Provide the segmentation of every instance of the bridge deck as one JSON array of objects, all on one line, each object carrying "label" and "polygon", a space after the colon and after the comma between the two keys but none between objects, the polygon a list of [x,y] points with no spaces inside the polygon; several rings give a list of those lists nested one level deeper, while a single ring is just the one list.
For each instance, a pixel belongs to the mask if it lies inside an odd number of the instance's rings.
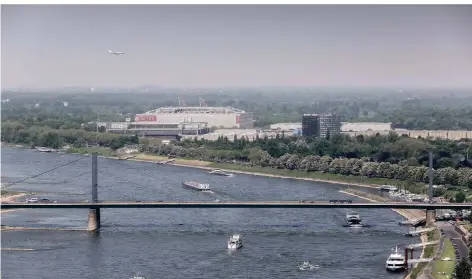
[{"label": "bridge deck", "polygon": [[439,203],[435,204],[423,203],[402,203],[398,202],[386,203],[332,203],[320,201],[311,202],[289,201],[222,201],[218,202],[192,201],[185,202],[181,201],[102,201],[96,203],[86,202],[50,203],[2,203],[0,209],[31,208],[384,208],[407,209],[464,209],[472,209],[472,203]]}]

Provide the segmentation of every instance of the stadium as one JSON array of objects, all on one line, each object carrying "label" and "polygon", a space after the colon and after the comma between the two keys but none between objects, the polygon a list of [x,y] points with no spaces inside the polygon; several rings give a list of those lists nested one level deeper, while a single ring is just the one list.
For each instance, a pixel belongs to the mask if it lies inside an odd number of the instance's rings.
[{"label": "stadium", "polygon": [[135,122],[153,122],[161,124],[166,123],[206,123],[206,127],[227,128],[233,128],[250,129],[254,127],[253,118],[253,113],[248,112],[230,107],[162,107],[155,110],[149,111],[143,114],[136,115]]},{"label": "stadium", "polygon": [[244,111],[229,107],[215,107],[202,106],[198,107],[163,107],[141,114],[137,114],[133,122],[129,118],[124,122],[104,122],[97,125],[104,126],[108,132],[120,134],[135,134],[146,137],[175,137],[200,135],[210,133],[210,128],[219,129],[249,129],[253,128],[253,113],[249,113]]}]

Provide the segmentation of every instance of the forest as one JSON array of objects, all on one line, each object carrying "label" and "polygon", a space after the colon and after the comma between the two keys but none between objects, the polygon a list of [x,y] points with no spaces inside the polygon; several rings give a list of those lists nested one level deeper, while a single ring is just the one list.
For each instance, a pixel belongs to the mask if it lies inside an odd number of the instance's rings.
[{"label": "forest", "polygon": [[280,88],[225,88],[224,90],[210,89],[162,89],[157,92],[100,93],[92,92],[62,93],[18,93],[6,92],[2,94],[2,100],[10,100],[2,103],[2,121],[18,121],[27,126],[46,126],[56,129],[80,129],[82,124],[98,120],[105,121],[123,121],[128,117],[164,106],[177,106],[180,97],[187,106],[198,106],[198,98],[202,97],[209,106],[231,106],[254,113],[256,127],[266,127],[270,124],[284,122],[300,122],[303,113],[335,113],[341,116],[343,122],[392,122],[396,128],[404,128],[414,130],[472,130],[472,92],[433,91],[405,90],[401,92],[383,89],[330,90],[326,89]]},{"label": "forest", "polygon": [[98,132],[87,131],[83,129],[53,129],[48,127],[32,126],[26,126],[19,122],[4,122],[1,127],[1,140],[5,142],[27,145],[31,147],[40,146],[58,149],[66,145],[77,148],[92,146],[106,147],[115,150],[129,144],[137,144],[140,139],[136,136],[125,136],[102,132],[104,131]]}]

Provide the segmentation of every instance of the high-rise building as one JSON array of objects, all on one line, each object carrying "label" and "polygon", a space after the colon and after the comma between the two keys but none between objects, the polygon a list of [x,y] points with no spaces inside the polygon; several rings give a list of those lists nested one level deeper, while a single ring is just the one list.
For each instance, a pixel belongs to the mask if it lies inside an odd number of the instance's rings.
[{"label": "high-rise building", "polygon": [[319,118],[319,129],[320,131],[319,136],[325,138],[331,137],[332,135],[339,134],[341,131],[341,117],[333,114],[324,114],[326,115],[321,115]]},{"label": "high-rise building", "polygon": [[320,132],[320,126],[319,115],[317,114],[304,114],[302,118],[302,135],[305,136],[311,137],[312,136],[319,136]]}]

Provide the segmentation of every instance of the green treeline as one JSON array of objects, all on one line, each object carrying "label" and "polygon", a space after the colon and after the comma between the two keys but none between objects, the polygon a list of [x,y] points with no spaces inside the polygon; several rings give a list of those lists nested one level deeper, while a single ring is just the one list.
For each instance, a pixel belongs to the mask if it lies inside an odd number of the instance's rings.
[{"label": "green treeline", "polygon": [[36,146],[48,147],[58,149],[66,145],[77,148],[88,146],[93,146],[106,147],[115,150],[120,148],[128,144],[136,144],[139,140],[137,136],[125,136],[108,133],[102,133],[92,132],[80,129],[52,129],[48,127],[28,126],[18,122],[3,122],[1,128],[1,137],[2,141],[13,143],[29,145],[33,147]]}]

